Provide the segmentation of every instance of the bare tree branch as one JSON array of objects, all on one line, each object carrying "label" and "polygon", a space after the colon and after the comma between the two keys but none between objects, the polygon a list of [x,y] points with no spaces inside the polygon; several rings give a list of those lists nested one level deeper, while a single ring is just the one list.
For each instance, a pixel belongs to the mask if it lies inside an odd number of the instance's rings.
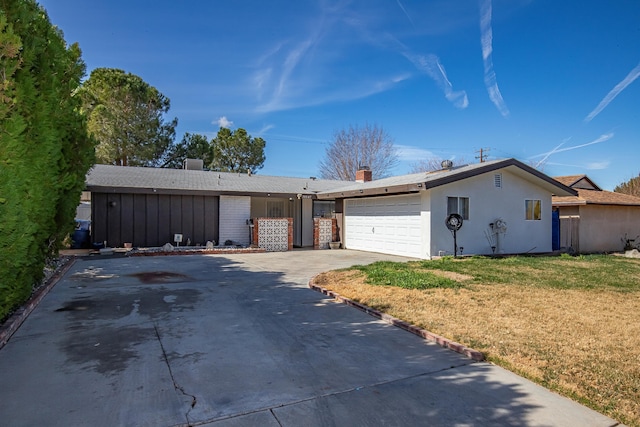
[{"label": "bare tree branch", "polygon": [[617,192],[634,196],[640,197],[640,173],[638,176],[631,179],[618,185],[614,188],[614,192]]},{"label": "bare tree branch", "polygon": [[[418,161],[411,164],[411,168],[410,173],[414,173],[427,172],[439,170],[443,169],[442,163],[444,159],[437,157],[430,157],[432,158],[423,159]],[[467,163],[464,158],[458,158],[460,159],[452,160],[454,166],[459,166],[463,165]]]},{"label": "bare tree branch", "polygon": [[325,157],[320,163],[320,174],[322,178],[354,181],[357,169],[362,166],[368,166],[372,172],[373,180],[389,176],[391,170],[398,162],[397,152],[392,139],[383,128],[376,125],[365,124],[365,127],[353,126],[336,132],[331,143],[325,151]]}]

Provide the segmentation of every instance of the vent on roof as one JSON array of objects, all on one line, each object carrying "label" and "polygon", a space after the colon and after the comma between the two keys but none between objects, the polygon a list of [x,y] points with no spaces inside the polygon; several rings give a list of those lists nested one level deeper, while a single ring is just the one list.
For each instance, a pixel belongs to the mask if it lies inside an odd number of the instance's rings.
[{"label": "vent on roof", "polygon": [[190,159],[188,158],[184,160],[183,164],[183,168],[186,170],[203,170],[204,166],[204,163],[202,159]]}]

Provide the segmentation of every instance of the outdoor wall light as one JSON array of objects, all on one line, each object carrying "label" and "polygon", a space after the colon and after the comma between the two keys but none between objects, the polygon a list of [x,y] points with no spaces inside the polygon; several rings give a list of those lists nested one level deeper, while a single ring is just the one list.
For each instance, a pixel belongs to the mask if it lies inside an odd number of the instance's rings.
[{"label": "outdoor wall light", "polygon": [[114,207],[118,204],[114,201],[110,201],[109,204],[110,207]]}]

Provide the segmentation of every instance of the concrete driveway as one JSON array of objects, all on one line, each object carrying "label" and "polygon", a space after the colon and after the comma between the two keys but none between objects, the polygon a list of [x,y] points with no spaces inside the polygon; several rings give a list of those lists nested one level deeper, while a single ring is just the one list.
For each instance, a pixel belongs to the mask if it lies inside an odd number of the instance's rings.
[{"label": "concrete driveway", "polygon": [[332,300],[307,288],[308,280],[318,272],[382,259],[403,260],[398,257],[344,250],[338,251],[296,251],[285,253],[124,258],[95,257],[79,259],[50,292],[0,353],[0,424],[10,426],[334,426],[497,425],[568,426],[614,426],[616,422],[491,364],[477,363]]}]

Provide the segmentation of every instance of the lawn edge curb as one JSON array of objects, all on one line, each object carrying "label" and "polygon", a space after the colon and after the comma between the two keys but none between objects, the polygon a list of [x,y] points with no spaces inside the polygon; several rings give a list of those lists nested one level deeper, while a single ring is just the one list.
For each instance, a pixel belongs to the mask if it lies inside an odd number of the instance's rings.
[{"label": "lawn edge curb", "polygon": [[36,290],[30,299],[12,315],[7,320],[4,324],[0,326],[0,350],[7,344],[13,335],[20,327],[41,301],[74,264],[77,259],[71,258],[49,278],[45,285]]},{"label": "lawn edge curb", "polygon": [[328,296],[341,303],[358,309],[366,313],[387,323],[400,328],[424,339],[435,343],[443,347],[463,355],[475,361],[486,361],[483,353],[470,348],[424,329],[418,327],[388,314],[379,311],[360,303],[345,297],[333,291],[327,289],[315,284],[314,281],[317,276],[313,276],[308,283],[308,287],[313,290]]}]

